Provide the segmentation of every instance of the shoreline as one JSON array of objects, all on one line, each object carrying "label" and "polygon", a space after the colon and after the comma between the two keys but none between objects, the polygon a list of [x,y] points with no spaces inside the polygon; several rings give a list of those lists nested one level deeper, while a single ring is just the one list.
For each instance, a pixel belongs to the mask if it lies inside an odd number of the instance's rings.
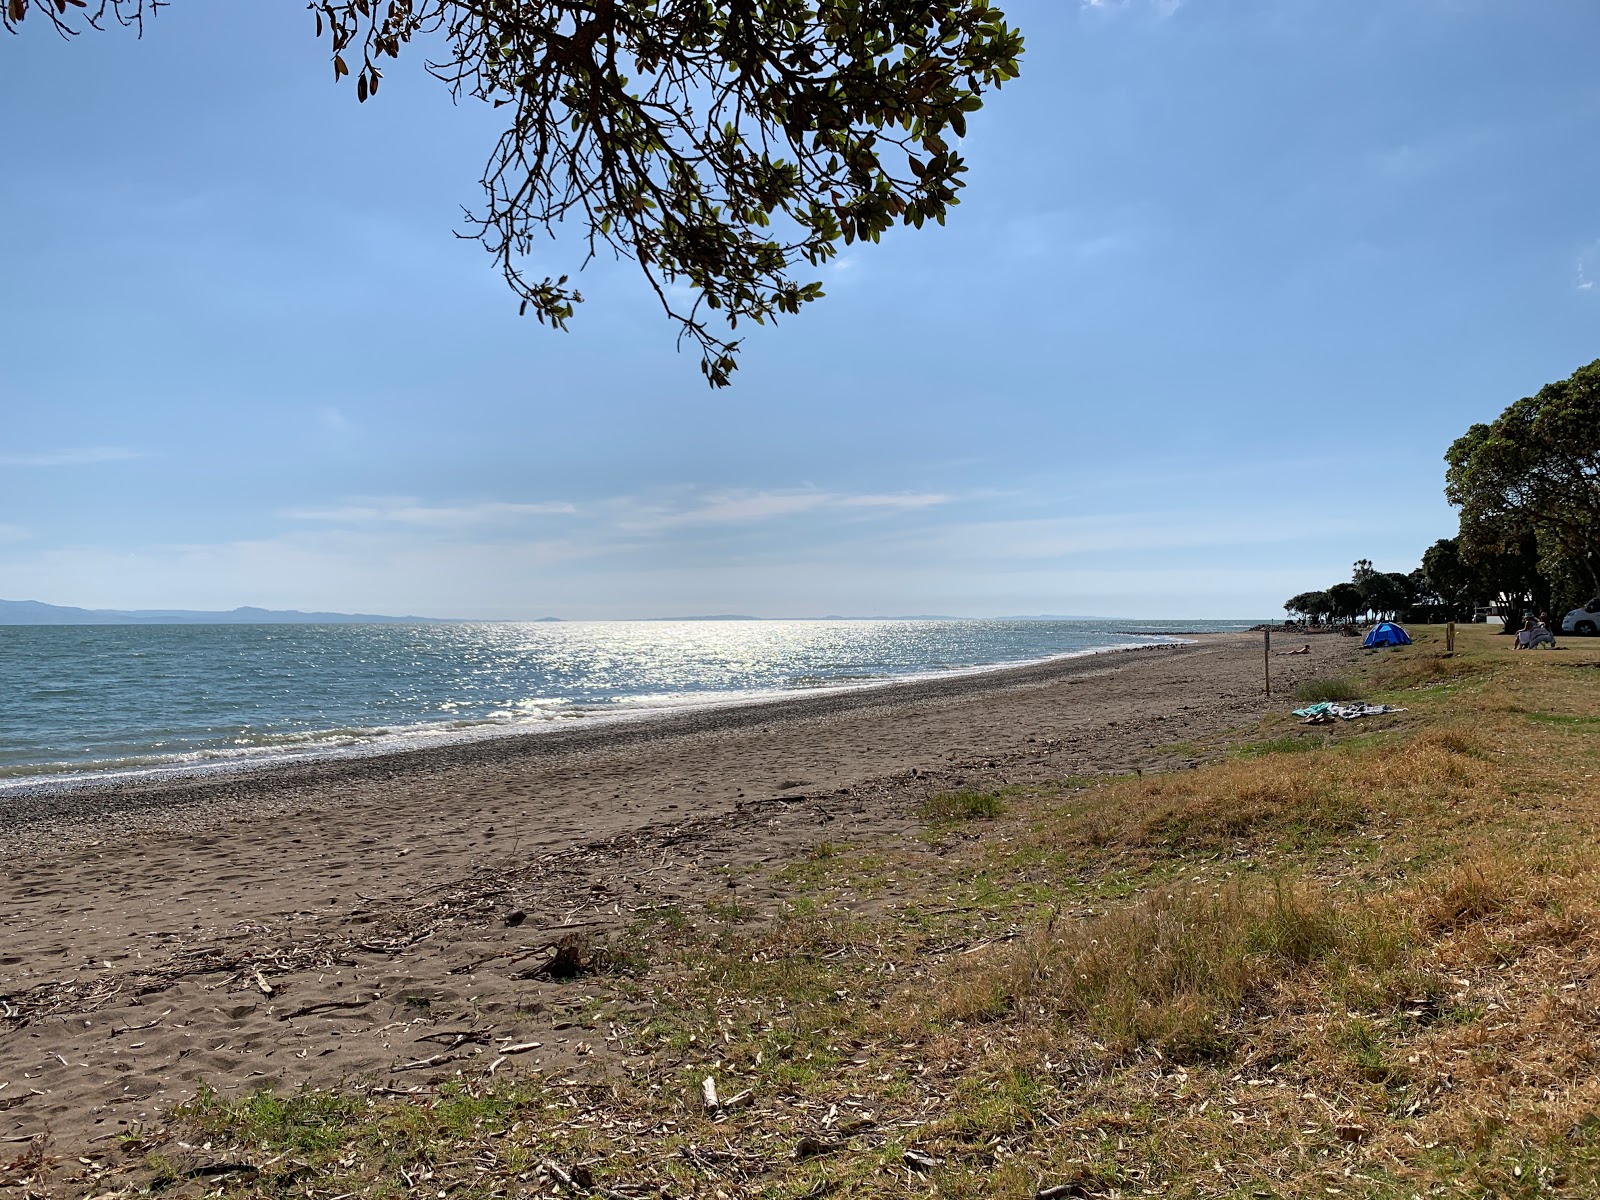
[{"label": "shoreline", "polygon": [[0,1082],[28,1080],[0,1112],[0,1138],[51,1135],[66,1154],[156,1122],[203,1086],[237,1097],[263,1087],[424,1086],[489,1065],[455,1055],[430,1066],[440,1032],[465,1022],[492,1045],[539,1043],[518,1068],[573,1073],[604,1062],[604,1040],[573,1007],[572,992],[515,964],[577,928],[597,939],[624,932],[661,910],[778,912],[786,869],[814,860],[820,845],[925,845],[927,800],[945,792],[997,793],[1131,771],[1180,771],[1200,764],[1202,742],[1288,708],[1295,683],[1339,669],[1358,654],[1347,638],[1324,644],[1308,657],[1274,660],[1274,700],[1262,696],[1259,637],[1241,632],[949,678],[667,715],[655,719],[203,780],[111,787],[40,798],[0,831],[0,908],[8,912],[7,947],[0,959]]},{"label": "shoreline", "polygon": [[[589,729],[663,720],[678,714],[694,714],[997,674],[1080,658],[1182,644],[1215,634],[1204,632],[1169,633],[1128,631],[1125,636],[1161,639],[1072,650],[1029,659],[941,668],[851,682],[756,692],[741,695],[640,706],[633,710],[592,712],[519,724],[480,723],[450,731],[448,721],[385,729],[354,745],[323,744],[278,751],[262,748],[201,761],[154,763],[133,767],[99,767],[89,762],[80,770],[40,771],[36,774],[0,774],[0,817],[6,816],[6,802],[13,798],[41,798],[85,791],[98,792],[132,786],[155,786],[286,770],[333,762],[346,762],[420,754],[502,740],[547,737],[572,729]],[[362,736],[355,730],[329,729],[308,737]],[[403,739],[418,739],[408,746]]]},{"label": "shoreline", "polygon": [[1068,664],[1193,645],[1202,640],[1238,635],[1201,632],[1184,635],[1147,634],[1169,640],[1077,650],[1021,662],[956,668],[941,672],[732,700],[674,706],[555,722],[538,728],[498,730],[406,748],[379,746],[347,753],[330,752],[118,773],[84,771],[82,775],[11,784],[0,778],[0,850],[20,826],[55,819],[50,807],[87,808],[109,814],[119,808],[157,806],[169,794],[184,804],[231,799],[264,790],[344,782],[367,771],[425,771],[520,757],[580,753],[597,745],[615,746],[681,734],[738,729],[753,724],[822,715],[856,707],[874,707],[865,697],[880,696],[879,705],[965,692],[970,686],[1024,682]]}]

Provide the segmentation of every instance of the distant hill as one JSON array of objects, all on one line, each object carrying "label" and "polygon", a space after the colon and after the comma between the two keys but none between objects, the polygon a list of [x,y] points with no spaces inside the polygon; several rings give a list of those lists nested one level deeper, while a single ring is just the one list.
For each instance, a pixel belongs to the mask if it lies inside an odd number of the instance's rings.
[{"label": "distant hill", "polygon": [[255,607],[242,607],[227,611],[165,610],[94,610],[29,601],[0,600],[0,625],[111,625],[134,624],[373,624],[456,623],[449,619],[400,616],[271,610]]}]

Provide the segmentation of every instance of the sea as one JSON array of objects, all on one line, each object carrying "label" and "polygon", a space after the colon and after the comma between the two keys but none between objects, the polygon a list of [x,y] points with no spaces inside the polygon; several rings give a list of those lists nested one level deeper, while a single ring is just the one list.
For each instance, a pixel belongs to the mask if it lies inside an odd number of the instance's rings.
[{"label": "sea", "polygon": [[871,687],[1176,640],[1189,633],[1249,628],[1251,621],[899,620],[737,620],[341,625],[178,625],[0,626],[0,793],[47,790],[143,776],[222,771],[310,759],[373,754],[570,727],[576,723],[625,720],[688,707],[738,704],[823,690]]}]

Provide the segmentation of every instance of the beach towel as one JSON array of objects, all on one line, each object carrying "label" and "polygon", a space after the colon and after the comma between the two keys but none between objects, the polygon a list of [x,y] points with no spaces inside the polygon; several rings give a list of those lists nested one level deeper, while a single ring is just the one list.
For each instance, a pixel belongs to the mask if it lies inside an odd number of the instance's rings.
[{"label": "beach towel", "polygon": [[1294,715],[1302,717],[1305,724],[1325,724],[1337,719],[1348,721],[1368,716],[1402,712],[1406,710],[1395,706],[1352,703],[1321,702],[1301,709],[1294,710]]}]

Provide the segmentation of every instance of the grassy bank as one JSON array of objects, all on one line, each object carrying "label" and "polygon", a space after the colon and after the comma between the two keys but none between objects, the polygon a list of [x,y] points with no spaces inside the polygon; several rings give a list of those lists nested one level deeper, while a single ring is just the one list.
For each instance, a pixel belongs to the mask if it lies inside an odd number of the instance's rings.
[{"label": "grassy bank", "polygon": [[1372,654],[1332,690],[1406,711],[1335,726],[1304,727],[1286,712],[1186,751],[1205,765],[1169,775],[1066,779],[1049,788],[927,796],[921,840],[817,847],[777,873],[777,909],[722,902],[697,911],[661,910],[609,945],[574,947],[573,1004],[594,1036],[593,1069],[565,1079],[514,1074],[515,1060],[418,1096],[349,1091],[225,1100],[204,1094],[159,1130],[136,1130],[85,1167],[108,1190],[240,1196],[1046,1196],[1594,1195],[1600,1192],[1600,953],[1600,856],[1595,849],[1600,769],[1600,642],[1520,655],[1484,628],[1466,629],[1447,658],[1438,631],[1419,630],[1415,647]]}]

